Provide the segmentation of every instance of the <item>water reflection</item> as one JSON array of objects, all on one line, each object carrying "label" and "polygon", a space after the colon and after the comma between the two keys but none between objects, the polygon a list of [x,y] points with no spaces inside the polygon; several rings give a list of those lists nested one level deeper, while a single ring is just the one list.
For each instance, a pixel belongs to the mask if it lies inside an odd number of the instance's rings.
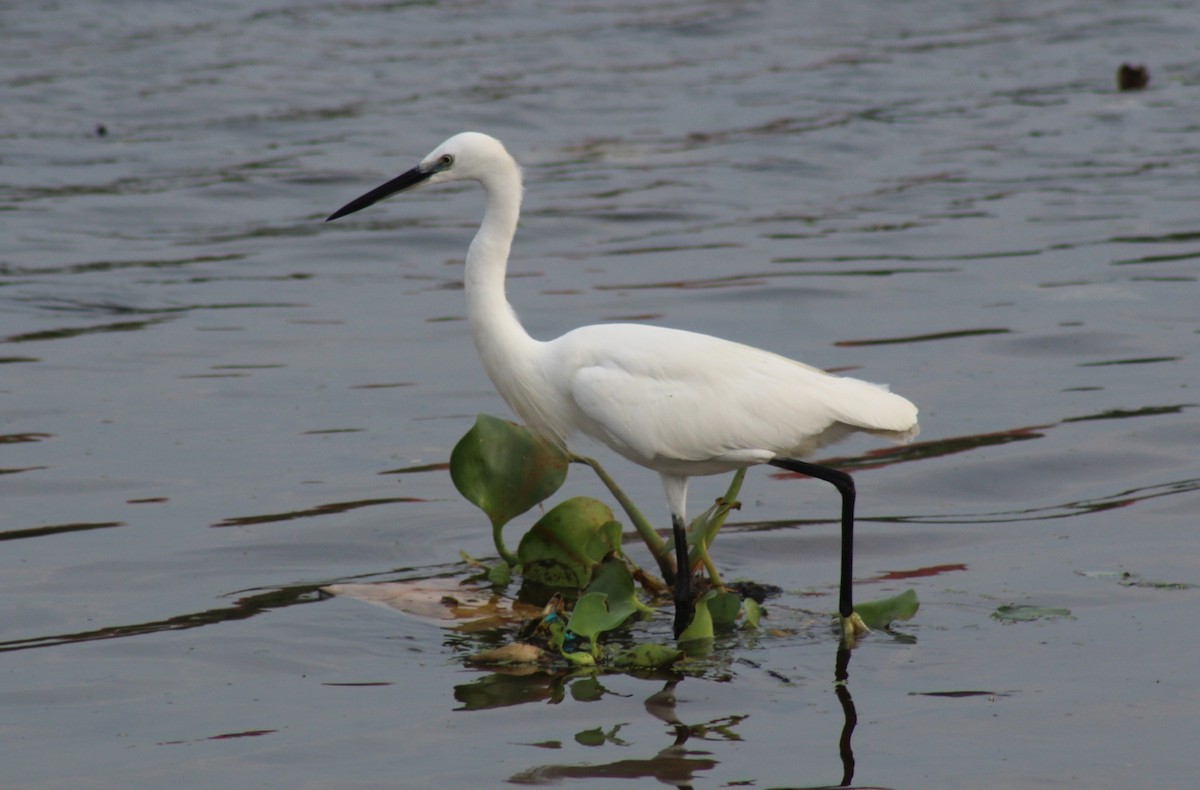
[{"label": "water reflection", "polygon": [[844,721],[838,744],[843,767],[841,786],[848,786],[853,779],[855,766],[855,760],[851,743],[853,732],[857,724],[857,712],[848,688],[850,650],[839,642],[835,667],[835,692],[843,711]]},{"label": "water reflection", "polygon": [[269,610],[321,600],[319,590],[323,583],[285,587],[238,598],[232,605],[179,615],[164,619],[139,623],[105,627],[91,630],[64,634],[56,634],[16,640],[0,641],[0,652],[6,652],[136,636],[193,628],[249,618]]},{"label": "water reflection", "polygon": [[651,758],[622,760],[609,763],[582,765],[548,765],[536,767],[512,776],[507,781],[514,784],[535,785],[545,785],[556,784],[565,779],[630,779],[653,778],[662,783],[682,788],[691,787],[695,775],[699,772],[710,771],[718,765],[717,761],[710,758],[696,756],[678,744],[672,744]]},{"label": "water reflection", "polygon": [[877,521],[897,523],[957,524],[980,524],[1052,520],[1098,513],[1168,496],[1193,493],[1200,490],[1200,478],[1192,478],[1122,490],[1108,495],[1037,507],[973,513],[879,517]]},{"label": "water reflection", "polygon": [[211,525],[215,527],[246,526],[279,522],[312,517],[338,514],[366,507],[389,504],[423,502],[427,500],[411,497],[386,497],[352,501],[328,503],[305,509],[276,513],[228,518]]},{"label": "water reflection", "polygon": [[478,711],[542,701],[559,702],[565,698],[565,689],[571,676],[548,672],[535,667],[529,666],[498,671],[468,683],[454,687],[454,697],[462,706],[456,710]]},{"label": "water reflection", "polygon": [[[705,743],[743,741],[738,726],[751,715],[738,712],[698,722],[687,722],[678,716],[676,688],[688,678],[679,674],[670,674],[661,687],[643,700],[643,709],[652,718],[666,725],[665,735],[670,741],[652,756],[601,762],[540,764],[508,777],[508,783],[527,785],[551,785],[567,779],[654,779],[662,784],[689,789],[698,778],[721,764]],[[535,702],[561,703],[569,693],[576,702],[593,702],[615,693],[603,686],[602,678],[593,672],[570,671],[563,673],[518,670],[497,672],[455,687],[454,695],[462,711],[477,711]],[[842,714],[841,726],[834,738],[841,774],[837,784],[816,784],[809,787],[846,787],[853,781],[856,763],[851,740],[859,718],[848,684],[851,652],[839,644],[836,650],[833,683]],[[601,726],[574,733],[575,742],[585,746],[615,745],[628,748],[637,746],[619,736],[624,724],[617,724],[605,731]],[[532,745],[555,749],[561,748],[561,741],[551,741]]]},{"label": "water reflection", "polygon": [[87,315],[128,315],[151,316],[143,319],[106,322],[85,326],[73,326],[17,333],[0,338],[0,343],[21,343],[71,339],[105,333],[136,332],[152,328],[176,319],[193,311],[206,311],[236,309],[255,310],[273,308],[284,308],[304,306],[298,303],[280,302],[244,302],[197,304],[159,308],[142,308],[110,303],[85,303],[66,300],[39,300],[27,299],[21,300],[39,309],[56,313],[65,312]]},{"label": "water reflection", "polygon": [[[943,437],[931,440],[914,442],[901,446],[875,449],[859,456],[822,459],[821,464],[852,471],[877,468],[897,463],[931,459],[1016,442],[1042,438],[1054,428],[1072,423],[1178,414],[1200,404],[1180,403],[1107,410],[1099,413],[1065,417],[1055,423],[1017,427],[976,434]],[[785,472],[771,472],[773,478],[784,479],[795,475]]]},{"label": "water reflection", "polygon": [[245,255],[237,253],[227,253],[176,258],[89,261],[84,263],[68,264],[57,264],[46,266],[23,266],[0,263],[0,276],[17,277],[43,276],[55,274],[82,274],[96,272],[104,272],[132,268],[176,268],[194,264],[229,262],[243,259]]},{"label": "water reflection", "polygon": [[[867,468],[871,466],[949,455],[992,445],[1041,438],[1055,427],[1077,423],[1177,414],[1198,404],[1185,403],[1110,410],[1098,413],[1064,418],[1057,424],[1030,426],[989,433],[940,439],[899,448],[881,450],[858,458],[836,459],[825,462],[840,468]],[[1012,522],[1057,519],[1101,512],[1163,497],[1191,493],[1200,489],[1200,478],[1186,478],[1124,489],[1101,496],[1035,507],[973,513],[876,517],[880,522],[959,524]]]},{"label": "water reflection", "polygon": [[1118,419],[1146,416],[1155,416],[1181,413],[1184,409],[1196,407],[1198,404],[1184,404],[1157,406],[1149,406],[1136,409],[1117,409],[1104,411],[1096,414],[1066,418],[1061,422],[1066,423]]},{"label": "water reflection", "polygon": [[1005,328],[975,328],[900,337],[836,341],[832,344],[837,347],[850,347],[880,345],[903,344],[964,338],[984,335],[1003,334],[1009,333],[1013,330]]},{"label": "water reflection", "polygon": [[2,338],[0,342],[12,343],[35,342],[50,340],[60,340],[102,333],[139,331],[170,320],[167,316],[148,320],[112,322],[83,327],[68,327],[19,333]]},{"label": "water reflection", "polygon": [[[925,460],[1018,441],[1040,438],[1051,425],[1021,427],[986,433],[942,438],[912,443],[901,446],[875,449],[859,456],[830,458],[822,460],[821,464],[844,470],[855,471],[878,468],[898,463]],[[771,478],[786,479],[797,476],[796,473],[771,471]]]},{"label": "water reflection", "polygon": [[0,541],[22,540],[60,534],[112,528],[125,526],[125,522],[113,521],[111,522],[96,522],[61,524],[11,530],[0,531]]},{"label": "water reflection", "polygon": [[887,277],[900,274],[935,273],[955,272],[954,268],[940,267],[885,267],[870,269],[804,270],[749,272],[741,272],[736,274],[663,281],[601,284],[592,287],[598,292],[652,290],[699,290],[756,287],[767,285],[770,280],[783,278],[818,277]]}]

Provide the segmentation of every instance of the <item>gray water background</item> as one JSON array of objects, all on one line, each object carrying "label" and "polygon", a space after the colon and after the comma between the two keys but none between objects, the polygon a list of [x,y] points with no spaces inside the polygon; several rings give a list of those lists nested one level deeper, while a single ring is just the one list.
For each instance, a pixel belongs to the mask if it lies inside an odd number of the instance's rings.
[{"label": "gray water background", "polygon": [[[834,492],[753,470],[715,560],[726,574],[782,586],[770,633],[717,651],[710,669],[674,687],[688,741],[644,704],[665,680],[605,675],[603,696],[533,690],[526,705],[464,703],[490,674],[462,666],[470,637],[360,601],[318,596],[321,584],[462,575],[459,552],[490,556],[488,526],[438,467],[478,412],[508,415],[480,369],[465,332],[460,265],[482,205],[473,186],[418,192],[328,226],[327,213],[412,164],[451,133],[474,128],[501,137],[526,168],[527,200],[510,272],[510,296],[534,336],[551,337],[581,323],[634,319],[715,333],[890,385],[921,406],[923,435],[897,455],[865,439],[834,447],[824,457],[859,460],[858,597],[916,589],[923,608],[897,635],[875,634],[853,654],[855,784],[888,787],[1195,786],[1200,699],[1195,680],[1198,614],[1200,239],[1200,16],[1192,3],[1042,2],[287,3],[283,2],[13,2],[0,8],[0,676],[0,786],[28,788],[225,787],[449,788],[505,785],[767,787],[837,784],[844,715],[833,690],[834,639],[825,628],[793,626],[834,607],[837,545]],[[608,468],[650,515],[665,518],[656,477],[614,458]],[[1069,609],[1071,618],[1010,624],[990,616],[1005,603]],[[1118,93],[1113,75],[1121,61],[1146,62],[1153,76],[1146,92]],[[603,494],[593,479],[576,470],[563,493]],[[713,478],[693,485],[693,508],[724,488]],[[666,639],[669,612],[647,628]]]}]

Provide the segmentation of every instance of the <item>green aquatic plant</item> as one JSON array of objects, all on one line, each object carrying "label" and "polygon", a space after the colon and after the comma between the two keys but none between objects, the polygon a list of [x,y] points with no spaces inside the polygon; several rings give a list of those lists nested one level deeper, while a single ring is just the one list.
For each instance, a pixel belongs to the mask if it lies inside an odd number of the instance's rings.
[{"label": "green aquatic plant", "polygon": [[460,493],[484,512],[492,523],[494,541],[499,554],[511,567],[519,564],[519,559],[505,547],[502,537],[503,527],[510,521],[553,495],[565,481],[567,472],[567,458],[559,449],[522,427],[498,418],[480,414],[473,427],[457,444],[451,454],[450,469],[452,480]]},{"label": "green aquatic plant", "polygon": [[[680,572],[690,575],[703,566],[712,586],[697,599],[695,618],[677,640],[699,645],[719,631],[737,627],[756,629],[763,613],[758,602],[725,587],[708,552],[737,501],[745,470],[736,471],[725,494],[692,521],[687,530],[688,545],[687,568],[675,568],[673,545],[664,541],[630,499],[594,459],[572,455],[514,422],[479,414],[474,426],[456,445],[450,459],[450,474],[458,491],[488,516],[501,564],[486,569],[490,583],[504,587],[518,574],[524,584],[558,592],[575,603],[568,617],[552,607],[545,611],[537,628],[547,636],[548,647],[576,665],[587,667],[603,662],[626,666],[664,666],[679,659],[678,650],[659,646],[606,656],[601,645],[602,636],[653,610],[638,597],[638,582],[654,598],[660,598]],[[588,496],[574,496],[551,507],[522,536],[516,554],[506,548],[502,533],[506,524],[552,497],[564,484],[570,463],[588,465],[615,498],[656,561],[665,583],[634,564],[622,550],[622,527],[607,504]],[[894,598],[860,604],[843,625],[844,641],[851,647],[856,637],[872,628],[885,628],[894,620],[911,618],[917,607],[915,592],[909,591]]]}]

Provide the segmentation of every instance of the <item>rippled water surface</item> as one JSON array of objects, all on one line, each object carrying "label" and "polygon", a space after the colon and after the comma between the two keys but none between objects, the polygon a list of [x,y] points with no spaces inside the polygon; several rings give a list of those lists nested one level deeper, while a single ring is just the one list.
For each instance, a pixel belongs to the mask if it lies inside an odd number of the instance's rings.
[{"label": "rippled water surface", "polygon": [[[1200,200],[1200,19],[1191,3],[1039,2],[289,3],[283,2],[13,2],[0,9],[0,742],[0,785],[25,788],[232,787],[448,788],[504,785],[784,787],[854,784],[877,787],[1192,786],[1196,764],[1200,474]],[[583,322],[633,319],[713,332],[892,386],[922,407],[922,436],[903,449],[856,439],[821,458],[855,469],[859,489],[858,596],[870,599],[913,587],[923,603],[916,618],[854,650],[845,689],[834,689],[836,641],[822,623],[836,593],[836,494],[753,469],[715,558],[725,573],[783,587],[760,636],[730,640],[689,676],[506,677],[464,667],[479,638],[360,601],[319,595],[323,584],[461,577],[460,551],[486,558],[493,550],[484,518],[456,494],[442,464],[477,412],[508,414],[479,367],[463,325],[462,260],[482,206],[475,187],[420,191],[327,226],[332,209],[408,167],[448,135],[470,127],[501,137],[525,166],[527,201],[510,272],[510,296],[533,335],[552,336]],[[646,511],[665,521],[657,477],[615,459],[608,467]],[[1011,623],[993,616],[1006,604],[1070,610],[1070,617]],[[1146,91],[1118,92],[1114,75],[1123,60],[1150,66]],[[576,470],[563,493],[602,494],[596,481]],[[724,488],[713,478],[693,485],[693,507]],[[666,613],[643,630],[666,640]]]}]

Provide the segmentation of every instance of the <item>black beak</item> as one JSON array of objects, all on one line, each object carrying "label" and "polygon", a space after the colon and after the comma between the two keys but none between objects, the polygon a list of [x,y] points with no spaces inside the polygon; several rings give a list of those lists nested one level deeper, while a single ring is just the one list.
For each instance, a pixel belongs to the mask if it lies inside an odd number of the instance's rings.
[{"label": "black beak", "polygon": [[423,171],[418,167],[410,170],[355,199],[351,201],[330,215],[325,221],[328,222],[358,211],[401,191],[417,186],[434,174],[436,170]]}]

